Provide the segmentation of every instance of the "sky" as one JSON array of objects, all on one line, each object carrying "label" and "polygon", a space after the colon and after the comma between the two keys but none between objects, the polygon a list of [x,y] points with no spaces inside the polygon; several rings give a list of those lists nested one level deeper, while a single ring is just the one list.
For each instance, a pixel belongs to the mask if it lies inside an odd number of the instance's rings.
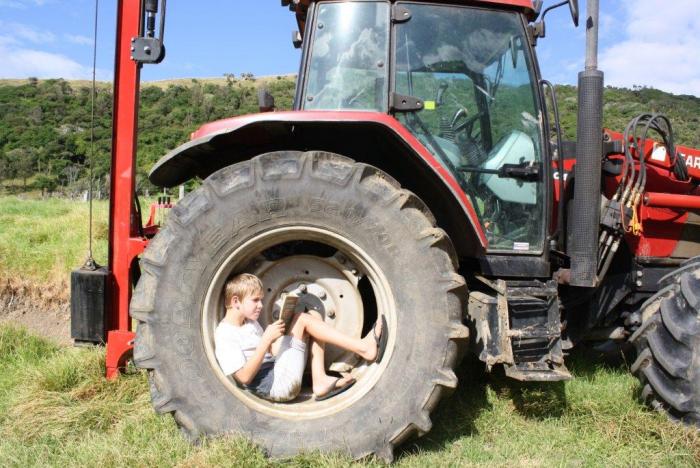
[{"label": "sky", "polygon": [[[148,81],[176,78],[205,77],[220,77],[227,73],[252,73],[257,76],[292,74],[297,72],[300,54],[291,44],[292,32],[296,27],[294,16],[276,0],[197,0],[172,0],[168,3],[165,40],[167,56],[161,65],[145,65],[141,79]],[[626,87],[647,86],[678,94],[700,95],[700,0],[601,0],[599,67],[605,72],[606,84]],[[43,78],[90,79],[92,74],[92,52],[95,0],[0,0],[0,78],[25,78],[31,76]],[[575,84],[578,72],[583,69],[585,54],[585,25],[586,0],[580,0],[581,24],[574,28],[567,6],[552,11],[546,16],[547,36],[539,41],[537,51],[543,78],[559,84]],[[97,78],[111,81],[113,71],[116,0],[99,0]],[[553,0],[545,0],[545,6],[557,3]]]}]

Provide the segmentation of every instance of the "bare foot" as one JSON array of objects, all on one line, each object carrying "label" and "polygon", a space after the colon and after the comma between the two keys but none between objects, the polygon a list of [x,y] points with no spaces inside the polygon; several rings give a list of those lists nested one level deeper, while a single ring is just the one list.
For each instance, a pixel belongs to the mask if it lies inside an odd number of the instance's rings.
[{"label": "bare foot", "polygon": [[382,328],[383,328],[382,320],[378,319],[374,326],[373,330],[370,332],[361,340],[363,344],[363,351],[357,354],[370,363],[376,360],[378,352],[378,342],[383,332]]},{"label": "bare foot", "polygon": [[321,397],[327,394],[337,388],[341,388],[345,386],[354,380],[352,376],[348,375],[339,379],[339,378],[326,375],[321,382],[314,381],[312,389],[315,396],[317,397]]}]

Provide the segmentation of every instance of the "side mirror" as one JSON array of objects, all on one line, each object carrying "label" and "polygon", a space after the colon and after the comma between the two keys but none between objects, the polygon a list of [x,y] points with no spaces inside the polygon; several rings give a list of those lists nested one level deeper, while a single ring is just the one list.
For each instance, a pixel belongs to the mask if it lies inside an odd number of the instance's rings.
[{"label": "side mirror", "polygon": [[568,2],[573,22],[577,28],[579,24],[579,11],[578,0],[569,0],[569,2]]},{"label": "side mirror", "polygon": [[261,113],[270,112],[274,111],[275,107],[275,103],[274,98],[265,87],[258,89],[258,96],[259,112]]}]

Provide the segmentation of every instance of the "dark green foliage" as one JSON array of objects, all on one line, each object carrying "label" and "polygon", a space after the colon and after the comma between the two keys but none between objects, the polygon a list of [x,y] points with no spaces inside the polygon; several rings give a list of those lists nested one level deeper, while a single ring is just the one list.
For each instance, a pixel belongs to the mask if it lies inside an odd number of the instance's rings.
[{"label": "dark green foliage", "polygon": [[[0,84],[0,184],[5,183],[13,191],[38,190],[44,193],[60,190],[67,193],[78,193],[87,186],[89,156],[91,152],[90,133],[90,89],[86,87],[72,87],[69,82],[62,80],[30,80],[26,84],[14,85]],[[286,110],[291,109],[295,86],[293,78],[283,77],[278,79],[262,80],[245,79],[224,81],[220,84],[190,80],[168,85],[167,88],[146,84],[142,87],[139,127],[137,174],[137,187],[140,191],[156,189],[147,180],[147,174],[155,162],[170,150],[187,141],[191,132],[203,123],[233,116],[258,112],[257,87],[263,84],[275,96],[277,109]],[[98,187],[104,187],[108,178],[111,148],[112,90],[108,85],[100,84],[97,90],[95,109],[94,175]],[[17,181],[10,186],[9,180]]]},{"label": "dark green foliage", "polygon": [[[83,86],[72,87],[68,81],[28,79],[25,85],[0,84],[0,183],[14,191],[37,190],[76,193],[87,186],[87,168],[90,152],[90,89]],[[139,131],[137,171],[138,177],[137,188],[141,191],[154,189],[147,180],[148,171],[157,160],[169,151],[188,140],[190,133],[203,123],[232,116],[258,112],[257,88],[264,85],[275,98],[278,110],[291,110],[295,84],[293,77],[280,77],[262,80],[245,76],[238,79],[230,75],[218,83],[196,80],[180,80],[166,87],[146,84],[142,87]],[[605,106],[604,123],[607,128],[622,131],[630,119],[643,112],[662,112],[671,119],[678,144],[700,148],[700,98],[692,96],[676,96],[655,89],[636,87],[632,90],[608,87],[605,91]],[[112,91],[110,85],[100,84],[97,91],[95,106],[94,172],[98,187],[106,187],[110,163]],[[574,139],[576,131],[576,87],[557,85],[562,127],[566,139]],[[498,126],[508,122],[494,122]]]},{"label": "dark green foliage", "polygon": [[[613,130],[622,132],[630,120],[642,113],[662,113],[671,119],[676,144],[693,147],[700,148],[700,98],[688,95],[674,95],[651,88],[641,87],[636,87],[632,89],[608,87],[604,90],[604,127]],[[577,89],[573,86],[556,86],[562,128],[565,139],[574,140],[576,135],[577,105]]]},{"label": "dark green foliage", "polygon": [[35,188],[41,190],[42,194],[49,194],[56,190],[57,184],[57,178],[42,173],[36,176],[34,183]]}]

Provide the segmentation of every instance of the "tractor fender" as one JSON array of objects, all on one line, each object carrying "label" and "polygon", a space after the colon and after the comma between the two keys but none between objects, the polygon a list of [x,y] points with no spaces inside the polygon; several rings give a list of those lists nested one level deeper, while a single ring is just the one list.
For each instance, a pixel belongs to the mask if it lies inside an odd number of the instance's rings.
[{"label": "tractor fender", "polygon": [[423,200],[435,217],[438,223],[450,236],[460,257],[475,257],[483,255],[488,243],[471,201],[454,177],[400,122],[390,115],[374,112],[292,111],[248,115],[220,120],[203,125],[191,135],[191,140],[168,153],[154,165],[148,179],[155,185],[169,187],[181,184],[195,177],[205,178],[219,169],[264,153],[283,150],[313,150],[337,153],[379,168],[392,176],[405,188],[415,193]]}]

